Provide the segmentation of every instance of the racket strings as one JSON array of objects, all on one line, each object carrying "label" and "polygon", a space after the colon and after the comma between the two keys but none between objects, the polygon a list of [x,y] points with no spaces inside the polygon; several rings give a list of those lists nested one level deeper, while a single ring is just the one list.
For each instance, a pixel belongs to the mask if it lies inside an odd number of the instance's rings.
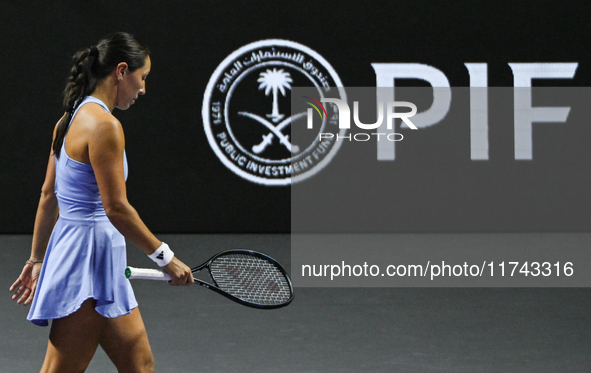
[{"label": "racket strings", "polygon": [[260,257],[244,254],[229,254],[217,258],[209,265],[211,274],[219,288],[236,297],[249,302],[262,305],[275,305],[282,304],[290,300],[292,293],[290,285],[284,273],[274,264]]}]

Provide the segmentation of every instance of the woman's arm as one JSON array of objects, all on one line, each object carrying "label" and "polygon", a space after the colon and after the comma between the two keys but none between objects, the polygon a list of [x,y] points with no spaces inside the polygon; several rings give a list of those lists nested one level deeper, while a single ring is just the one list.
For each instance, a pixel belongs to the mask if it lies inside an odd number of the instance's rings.
[{"label": "woman's arm", "polygon": [[[89,138],[88,147],[88,152],[98,185],[105,211],[112,224],[127,238],[149,255],[153,253],[162,243],[150,231],[143,222],[136,211],[127,200],[123,161],[125,144],[123,130],[120,123],[113,117],[107,113],[97,116],[97,121]],[[193,283],[193,277],[189,267],[175,257],[170,263],[162,268],[172,277],[171,283],[175,285]]]},{"label": "woman's arm", "polygon": [[42,188],[41,195],[37,211],[35,220],[33,237],[31,255],[30,259],[34,261],[43,260],[52,231],[58,216],[58,204],[54,189],[55,181],[55,158],[52,151],[49,158],[45,180]]},{"label": "woman's arm", "polygon": [[57,199],[54,192],[55,176],[55,158],[51,150],[46,173],[45,180],[43,184],[35,220],[31,254],[20,275],[10,288],[11,292],[17,289],[17,291],[13,294],[12,299],[17,299],[17,304],[24,303],[26,305],[30,304],[34,296],[43,260],[50,237],[58,215],[58,208]]}]

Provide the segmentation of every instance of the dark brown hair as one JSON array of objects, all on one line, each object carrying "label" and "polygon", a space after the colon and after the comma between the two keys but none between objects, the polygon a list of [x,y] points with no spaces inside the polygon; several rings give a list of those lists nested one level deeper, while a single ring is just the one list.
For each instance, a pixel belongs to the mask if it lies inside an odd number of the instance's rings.
[{"label": "dark brown hair", "polygon": [[97,45],[78,51],[73,57],[73,64],[68,81],[63,93],[64,97],[63,103],[66,113],[57,125],[56,135],[53,144],[53,153],[59,158],[64,139],[74,112],[81,101],[93,92],[97,83],[106,77],[122,62],[127,63],[130,73],[142,67],[150,51],[136,38],[132,35],[124,32],[118,32],[102,39]]}]

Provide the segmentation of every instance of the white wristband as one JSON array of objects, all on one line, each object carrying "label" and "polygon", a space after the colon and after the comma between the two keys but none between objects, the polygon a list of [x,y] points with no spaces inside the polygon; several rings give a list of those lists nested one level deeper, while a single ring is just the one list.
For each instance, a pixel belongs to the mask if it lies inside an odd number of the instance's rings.
[{"label": "white wristband", "polygon": [[161,267],[165,266],[171,262],[174,256],[174,254],[166,243],[162,243],[160,247],[153,253],[147,256],[152,260]]}]

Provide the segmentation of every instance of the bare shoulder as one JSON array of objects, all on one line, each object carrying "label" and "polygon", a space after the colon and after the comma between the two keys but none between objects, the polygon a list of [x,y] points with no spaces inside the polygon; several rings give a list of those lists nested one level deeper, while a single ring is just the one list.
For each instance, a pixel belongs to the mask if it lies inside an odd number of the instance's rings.
[{"label": "bare shoulder", "polygon": [[103,111],[100,116],[95,116],[95,121],[93,129],[93,137],[109,139],[110,138],[123,141],[124,139],[124,134],[122,126],[118,119],[117,119],[112,115]]},{"label": "bare shoulder", "polygon": [[91,142],[108,143],[117,143],[120,147],[124,142],[124,134],[122,126],[118,119],[98,105],[89,103],[80,109],[75,119],[81,119],[80,122],[85,124],[84,130],[88,132],[89,146]]}]

